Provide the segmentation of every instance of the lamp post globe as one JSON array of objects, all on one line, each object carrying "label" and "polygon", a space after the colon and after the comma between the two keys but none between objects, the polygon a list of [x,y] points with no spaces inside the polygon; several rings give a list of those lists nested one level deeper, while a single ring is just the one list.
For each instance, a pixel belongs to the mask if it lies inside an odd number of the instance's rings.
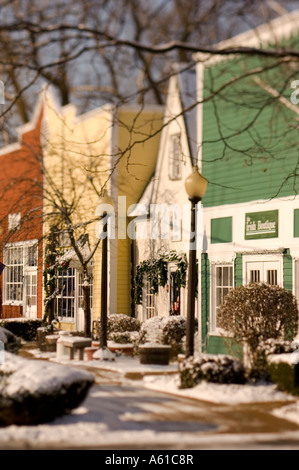
[{"label": "lamp post globe", "polygon": [[189,357],[194,355],[194,342],[195,320],[195,307],[196,285],[196,281],[197,277],[196,272],[196,241],[197,237],[196,230],[196,205],[203,197],[206,191],[208,182],[198,171],[195,167],[191,174],[185,179],[185,188],[191,203],[191,215],[190,238],[189,256],[188,275],[188,286],[187,309],[186,341],[186,356]]},{"label": "lamp post globe", "polygon": [[195,199],[199,201],[201,200],[204,195],[206,191],[208,182],[207,181],[202,175],[196,168],[194,168],[191,174],[186,178],[185,183],[185,188],[190,200]]}]

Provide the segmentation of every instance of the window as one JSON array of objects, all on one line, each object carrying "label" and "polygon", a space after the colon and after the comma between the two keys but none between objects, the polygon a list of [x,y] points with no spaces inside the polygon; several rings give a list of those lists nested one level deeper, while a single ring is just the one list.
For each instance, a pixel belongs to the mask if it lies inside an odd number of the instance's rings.
[{"label": "window", "polygon": [[280,285],[280,275],[281,269],[280,262],[275,260],[267,261],[261,260],[259,261],[251,261],[245,262],[246,270],[246,283],[256,283],[263,282],[272,285]]},{"label": "window", "polygon": [[180,140],[180,136],[179,134],[175,134],[170,137],[170,144],[169,167],[169,175],[170,179],[175,180],[181,179],[182,177],[182,156]]},{"label": "window", "polygon": [[213,269],[213,280],[212,278],[213,285],[212,294],[213,296],[212,300],[213,307],[213,315],[211,325],[213,331],[217,330],[218,327],[217,322],[217,313],[220,307],[229,291],[233,288],[233,265],[222,264],[224,265],[215,265]]},{"label": "window", "polygon": [[144,284],[143,294],[144,320],[144,321],[148,319],[152,318],[156,315],[155,298],[155,294],[153,293],[149,279],[146,277]]},{"label": "window", "polygon": [[21,217],[21,213],[15,213],[13,214],[9,214],[8,217],[8,229],[11,230],[15,230],[20,228]]},{"label": "window", "polygon": [[[4,271],[4,303],[21,305],[23,301],[25,276],[27,273],[28,268],[32,268],[36,275],[36,271],[38,256],[38,248],[36,243],[21,242],[19,243],[10,244],[5,246],[3,256],[6,267]],[[33,298],[36,303],[36,293],[34,290]],[[35,287],[37,283],[34,278]]]},{"label": "window", "polygon": [[68,269],[57,272],[57,282],[58,294],[56,298],[55,305],[55,313],[60,317],[72,319],[74,318],[75,306],[75,268],[68,268]]}]

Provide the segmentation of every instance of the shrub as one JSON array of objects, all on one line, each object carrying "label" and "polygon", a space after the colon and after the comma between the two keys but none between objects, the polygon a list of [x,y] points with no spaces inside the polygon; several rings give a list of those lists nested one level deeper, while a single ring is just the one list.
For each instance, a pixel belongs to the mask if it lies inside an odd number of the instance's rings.
[{"label": "shrub", "polygon": [[221,355],[203,354],[199,356],[193,356],[186,359],[180,364],[180,374],[181,388],[189,388],[193,387],[202,381],[230,384],[234,383],[239,384],[243,384],[245,381],[245,375],[244,368],[240,360],[232,357],[233,356]]},{"label": "shrub", "polygon": [[265,345],[268,340],[291,340],[297,333],[298,318],[297,303],[295,298],[291,292],[281,287],[264,284],[255,283],[233,289],[228,293],[219,309],[217,321],[218,325],[232,336],[237,343],[244,344],[247,346],[249,366],[255,376],[266,369],[266,360]]},{"label": "shrub", "polygon": [[141,327],[139,340],[139,344],[152,343],[167,345],[171,346],[170,356],[173,357],[183,351],[183,339],[186,333],[186,319],[181,316],[158,317],[158,316],[144,322]]},{"label": "shrub", "polygon": [[0,326],[1,326],[10,331],[17,336],[22,339],[26,341],[35,341],[37,334],[37,329],[42,326],[42,320],[13,320],[10,319],[6,320],[0,320]]},{"label": "shrub", "polygon": [[[124,314],[112,314],[108,315],[107,322],[107,336],[109,340],[115,341],[112,336],[116,333],[126,333],[139,331],[141,327],[141,322],[137,319]],[[96,326],[96,333],[99,338],[101,337],[101,322],[102,321],[98,320]]]},{"label": "shrub", "polygon": [[131,343],[133,344],[137,342],[139,337],[138,332],[134,331],[127,331],[123,332],[114,332],[110,333],[109,338],[110,340],[116,342],[114,343],[126,344]]}]

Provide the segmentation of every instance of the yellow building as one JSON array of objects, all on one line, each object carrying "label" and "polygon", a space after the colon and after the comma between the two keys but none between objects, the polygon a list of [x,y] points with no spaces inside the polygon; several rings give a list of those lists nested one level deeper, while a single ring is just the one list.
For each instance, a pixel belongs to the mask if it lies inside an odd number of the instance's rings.
[{"label": "yellow building", "polygon": [[[84,280],[79,256],[70,245],[69,233],[74,234],[80,252],[85,259],[97,247],[89,265],[89,270],[93,280],[92,321],[100,317],[101,293],[101,241],[98,245],[97,221],[94,213],[104,187],[114,200],[115,233],[111,234],[108,247],[109,252],[108,275],[108,312],[131,314],[132,303],[131,294],[131,241],[127,234],[127,209],[138,201],[154,172],[157,158],[164,109],[160,107],[116,107],[112,105],[106,105],[77,117],[75,106],[71,105],[60,107],[50,93],[46,91],[44,100],[45,106],[44,120],[42,136],[44,159],[45,235],[51,226],[58,224],[61,232],[59,243],[63,249],[62,261],[68,261],[67,269],[59,271],[58,290],[55,301],[55,308],[62,327],[69,329],[84,330],[84,322],[82,288]],[[61,226],[61,216],[63,212],[64,222]]]}]

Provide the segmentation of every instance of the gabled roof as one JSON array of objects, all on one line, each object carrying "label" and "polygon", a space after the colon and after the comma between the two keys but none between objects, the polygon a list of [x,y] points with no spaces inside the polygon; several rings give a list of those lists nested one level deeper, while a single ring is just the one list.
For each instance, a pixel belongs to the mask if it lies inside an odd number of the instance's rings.
[{"label": "gabled roof", "polygon": [[[180,102],[181,108],[189,151],[189,154],[192,166],[196,165],[197,159],[197,89],[195,63],[178,63],[173,65],[174,75],[172,79],[177,81],[178,97]],[[161,158],[164,158],[164,152],[160,150],[155,173],[149,182],[139,200],[138,203],[145,207],[149,213],[150,204],[155,202],[155,195],[157,188],[159,166],[161,163]],[[137,206],[129,214],[130,217],[134,217],[143,215],[141,208]],[[161,139],[160,144],[163,145],[164,139]]]}]

